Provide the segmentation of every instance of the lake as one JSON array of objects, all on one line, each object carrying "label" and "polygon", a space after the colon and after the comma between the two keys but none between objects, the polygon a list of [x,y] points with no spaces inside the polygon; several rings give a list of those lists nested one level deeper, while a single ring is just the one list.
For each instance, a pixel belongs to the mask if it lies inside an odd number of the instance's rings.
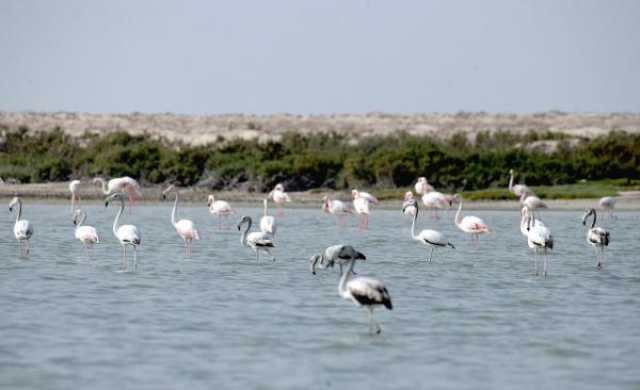
[{"label": "lake", "polygon": [[[203,239],[194,243],[192,258],[185,259],[183,245],[170,223],[171,202],[141,205],[123,216],[143,232],[137,267],[122,272],[121,248],[110,230],[116,208],[95,203],[87,205],[88,223],[98,228],[102,241],[88,256],[75,238],[68,205],[26,202],[23,216],[35,225],[29,259],[20,258],[12,231],[15,215],[7,212],[0,222],[0,389],[211,389],[215,388],[280,389],[452,388],[463,389],[564,388],[638,388],[640,384],[640,212],[618,212],[616,221],[600,217],[598,223],[612,231],[603,269],[598,272],[593,248],[586,243],[581,211],[546,211],[538,214],[552,230],[555,240],[549,278],[534,276],[532,254],[519,230],[519,211],[468,211],[484,219],[494,230],[476,245],[453,225],[453,211],[436,220],[421,215],[418,228],[437,228],[447,235],[457,248],[436,250],[432,264],[425,261],[427,250],[410,238],[410,220],[398,210],[374,210],[366,233],[357,229],[355,216],[342,228],[319,209],[288,209],[278,218],[276,261],[256,261],[253,252],[242,246],[236,224],[242,214],[259,218],[261,208],[244,208],[222,228],[203,204],[182,206],[178,216],[193,219]],[[393,299],[394,311],[377,308],[375,316],[383,328],[381,335],[369,335],[366,310],[338,297],[338,267],[310,274],[308,257],[335,243],[349,243],[367,255],[367,260],[356,264],[358,275],[379,277],[386,285]]]}]

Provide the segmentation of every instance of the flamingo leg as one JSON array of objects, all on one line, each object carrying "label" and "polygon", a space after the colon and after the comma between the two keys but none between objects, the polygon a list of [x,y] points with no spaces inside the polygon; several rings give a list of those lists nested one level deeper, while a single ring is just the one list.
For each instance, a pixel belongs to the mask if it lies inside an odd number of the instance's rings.
[{"label": "flamingo leg", "polygon": [[28,256],[30,252],[29,245],[29,241],[27,240],[25,240],[25,256]]},{"label": "flamingo leg", "polygon": [[432,262],[432,257],[434,249],[433,245],[431,248],[430,246],[429,256],[428,258],[428,262]]},{"label": "flamingo leg", "polygon": [[134,255],[134,260],[133,258],[134,264],[134,272],[137,271],[137,246],[133,245]]},{"label": "flamingo leg", "polygon": [[368,318],[369,316],[369,332],[372,333],[379,334],[381,333],[381,329],[379,325],[374,321],[373,316],[373,310],[374,312],[373,306],[368,306],[367,308],[369,313]]},{"label": "flamingo leg", "polygon": [[545,249],[544,255],[544,259],[543,270],[545,279],[547,278],[548,274],[548,257]]},{"label": "flamingo leg", "polygon": [[255,251],[256,253],[256,261],[259,261],[259,250],[256,249]]},{"label": "flamingo leg", "polygon": [[123,255],[122,259],[123,261],[122,266],[123,264],[123,270],[126,270],[127,267],[125,266],[127,265],[126,258],[126,254],[127,250],[126,249],[126,245],[123,245]]},{"label": "flamingo leg", "polygon": [[535,275],[537,276],[539,275],[537,259],[537,250],[535,250],[534,253],[533,258],[534,256],[534,261]]}]

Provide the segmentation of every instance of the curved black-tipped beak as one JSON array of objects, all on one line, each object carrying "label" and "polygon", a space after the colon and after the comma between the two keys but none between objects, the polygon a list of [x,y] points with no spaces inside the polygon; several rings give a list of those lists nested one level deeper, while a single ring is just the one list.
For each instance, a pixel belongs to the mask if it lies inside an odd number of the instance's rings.
[{"label": "curved black-tipped beak", "polygon": [[108,207],[109,203],[107,200],[105,203],[105,207]]},{"label": "curved black-tipped beak", "polygon": [[13,208],[11,207],[9,207],[9,211],[12,212]]}]

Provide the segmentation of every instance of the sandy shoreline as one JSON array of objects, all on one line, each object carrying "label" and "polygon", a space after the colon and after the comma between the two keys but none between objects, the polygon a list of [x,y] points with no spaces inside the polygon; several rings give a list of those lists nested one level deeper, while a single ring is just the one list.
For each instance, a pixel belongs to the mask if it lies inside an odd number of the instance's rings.
[{"label": "sandy shoreline", "polygon": [[[65,203],[69,201],[70,195],[66,181],[56,183],[18,184],[0,184],[0,196],[6,204],[16,193],[26,199],[47,203]],[[345,201],[350,201],[351,197],[349,192],[315,191],[289,192],[293,203],[287,204],[287,208],[321,208],[323,195],[329,195],[333,198]],[[214,191],[216,198],[225,200],[245,206],[258,204],[266,197],[265,193],[230,191]],[[514,200],[501,200],[469,201],[465,202],[465,209],[492,210],[518,210],[518,201]],[[591,207],[597,207],[598,199],[561,199],[557,200],[545,200],[551,209],[564,210],[581,210]],[[190,203],[200,203],[206,205],[208,195],[213,192],[205,188],[190,187],[181,189],[180,193],[182,201]],[[81,201],[92,203],[100,203],[104,198],[98,187],[87,183],[80,190]],[[640,210],[640,194],[618,197],[616,210]],[[156,203],[161,202],[161,192],[163,188],[159,186],[142,188],[143,197],[139,202],[146,203]],[[375,208],[388,209],[401,209],[402,200],[384,200]]]}]

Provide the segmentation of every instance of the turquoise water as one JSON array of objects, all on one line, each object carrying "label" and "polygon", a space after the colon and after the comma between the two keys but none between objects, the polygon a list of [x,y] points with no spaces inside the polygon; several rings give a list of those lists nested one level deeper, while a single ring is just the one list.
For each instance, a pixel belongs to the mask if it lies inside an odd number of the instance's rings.
[{"label": "turquoise water", "polygon": [[[29,259],[20,259],[12,232],[13,216],[7,213],[0,223],[0,389],[124,389],[231,388],[260,389],[345,388],[460,388],[464,389],[563,388],[636,388],[640,387],[640,238],[638,213],[618,213],[618,220],[602,220],[613,236],[602,271],[596,271],[594,251],[585,241],[580,212],[548,211],[540,216],[552,229],[556,242],[549,279],[534,276],[531,253],[518,229],[518,211],[476,211],[495,231],[475,246],[452,224],[453,212],[436,221],[421,217],[419,228],[436,227],[446,233],[457,249],[436,251],[433,263],[425,263],[426,250],[409,237],[410,221],[397,210],[374,210],[367,233],[357,230],[355,217],[342,229],[318,209],[289,209],[278,220],[276,262],[256,262],[253,253],[240,245],[235,216],[227,228],[221,228],[204,207],[182,207],[180,214],[195,221],[203,239],[194,245],[192,258],[184,259],[183,246],[169,222],[171,203],[139,206],[125,219],[141,228],[143,240],[137,269],[122,272],[121,249],[110,230],[115,210],[98,204],[87,206],[89,224],[96,226],[103,240],[88,257],[74,236],[68,206],[26,203],[25,216],[36,225]],[[337,294],[338,270],[331,269],[311,275],[307,258],[334,243],[350,243],[369,257],[356,267],[359,274],[383,279],[391,294],[395,310],[376,309],[376,317],[383,329],[382,335],[369,335],[365,310],[341,299]],[[241,209],[241,214],[259,217],[259,208]]]}]

